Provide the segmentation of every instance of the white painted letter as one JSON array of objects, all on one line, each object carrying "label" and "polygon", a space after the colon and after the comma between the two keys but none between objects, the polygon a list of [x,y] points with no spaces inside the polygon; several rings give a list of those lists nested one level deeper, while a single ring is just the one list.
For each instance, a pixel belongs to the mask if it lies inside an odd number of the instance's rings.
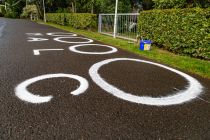
[{"label": "white painted letter", "polygon": [[[94,41],[91,39],[80,37],[58,37],[53,39],[55,40],[55,41],[63,43],[70,43],[71,44],[78,43],[82,44],[87,43],[91,43]],[[79,39],[81,39],[88,40],[83,42],[79,41],[65,41],[61,39],[70,39],[74,40],[78,38]]]},{"label": "white painted letter", "polygon": [[80,83],[80,84],[79,88],[74,91],[71,92],[72,95],[79,95],[85,92],[87,89],[89,85],[87,80],[85,78],[75,75],[69,74],[65,74],[59,73],[61,74],[49,74],[36,77],[29,79],[25,81],[18,85],[15,89],[15,95],[20,99],[27,102],[36,104],[49,102],[53,97],[54,96],[45,96],[33,95],[33,93],[29,92],[27,89],[28,86],[39,81],[52,78],[59,78],[61,77],[74,79],[79,81]]},{"label": "white painted letter", "polygon": [[40,51],[61,51],[65,49],[35,49],[37,50],[33,50],[35,56],[36,55],[40,55]]},{"label": "white painted letter", "polygon": [[[182,72],[166,66],[156,63],[148,61],[138,59],[124,58],[112,58],[114,59],[110,59],[99,62],[95,64],[90,68],[89,73],[94,82],[100,87],[106,91],[114,96],[127,101],[135,103],[148,105],[155,106],[165,106],[182,104],[190,101],[202,94],[203,88],[203,87],[197,80],[190,76]],[[185,90],[182,90],[172,95],[167,96],[163,97],[156,97],[140,96],[132,95],[132,93],[127,93],[108,83],[102,78],[98,72],[101,67],[115,61],[132,61],[150,64],[153,65],[166,69],[179,75],[183,77],[187,80],[189,84]]]},{"label": "white painted letter", "polygon": [[58,36],[56,37],[63,36],[61,37],[65,36],[70,37],[76,36],[78,35],[73,33],[59,32],[55,32],[51,33],[47,33],[47,35],[52,36]]},{"label": "white painted letter", "polygon": [[38,38],[28,37],[29,41],[28,39],[28,42],[37,42],[46,41],[50,39],[41,38]]},{"label": "white painted letter", "polygon": [[[70,51],[82,54],[90,54],[101,55],[114,53],[118,51],[117,49],[111,46],[99,44],[81,44],[77,45],[71,46],[69,48]],[[102,52],[90,52],[80,51],[75,48],[80,47],[82,46],[99,46],[106,47],[112,49],[110,51]]]},{"label": "white painted letter", "polygon": [[29,36],[43,36],[43,34],[41,33],[25,33]]}]

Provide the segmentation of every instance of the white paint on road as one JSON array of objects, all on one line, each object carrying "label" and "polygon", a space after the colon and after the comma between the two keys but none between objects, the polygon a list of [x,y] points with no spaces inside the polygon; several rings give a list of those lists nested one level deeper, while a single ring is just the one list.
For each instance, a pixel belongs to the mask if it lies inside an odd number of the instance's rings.
[{"label": "white paint on road", "polygon": [[[182,104],[190,101],[201,95],[203,91],[203,87],[197,80],[190,76],[182,72],[166,66],[156,63],[148,61],[138,59],[124,58],[112,58],[114,59],[109,59],[99,62],[95,64],[90,68],[89,73],[94,82],[100,87],[109,93],[119,98],[130,102],[154,106],[165,106]],[[132,93],[127,93],[108,83],[102,78],[98,72],[101,67],[108,64],[112,62],[116,62],[117,61],[132,61],[144,63],[153,65],[166,69],[179,75],[183,77],[187,80],[189,85],[188,85],[186,89],[178,92],[172,95],[167,96],[163,97],[158,97],[140,96],[132,95]]]},{"label": "white paint on road", "polygon": [[31,36],[43,36],[43,34],[41,33],[26,33],[26,35]]},{"label": "white paint on road", "polygon": [[37,50],[33,50],[35,56],[36,55],[40,55],[40,51],[63,51],[65,49],[35,49]]},{"label": "white paint on road", "polygon": [[[111,46],[99,44],[80,44],[78,45],[70,46],[69,49],[70,51],[82,54],[95,54],[99,55],[108,54],[114,53],[118,51],[117,49]],[[82,46],[98,46],[107,47],[111,49],[110,51],[104,52],[90,52],[80,51],[75,48],[80,47]]]},{"label": "white paint on road", "polygon": [[[69,44],[78,43],[82,44],[87,43],[91,43],[94,41],[91,39],[80,37],[58,37],[53,39],[55,40],[55,41],[63,43],[71,43]],[[86,40],[88,41],[82,41],[84,42],[80,41],[76,41],[78,42],[72,41],[65,41],[61,39],[74,39],[72,40],[77,39],[81,39]]]},{"label": "white paint on road", "polygon": [[58,36],[65,37],[71,37],[76,36],[78,35],[73,33],[59,32],[53,32],[51,33],[47,33],[47,35],[51,36],[55,36],[60,37]]},{"label": "white paint on road", "polygon": [[53,97],[52,95],[46,96],[35,95],[27,90],[27,87],[34,83],[47,79],[56,78],[61,78],[61,77],[74,79],[79,81],[80,82],[80,86],[76,90],[71,92],[72,95],[79,95],[85,92],[89,86],[88,82],[85,78],[75,75],[69,74],[65,74],[59,73],[61,74],[49,74],[36,77],[29,79],[25,81],[18,85],[15,89],[15,95],[20,99],[23,101],[30,102],[28,103],[33,103],[37,104],[49,102]]},{"label": "white paint on road", "polygon": [[50,40],[45,38],[40,38],[28,37],[28,42],[38,42],[45,41]]}]

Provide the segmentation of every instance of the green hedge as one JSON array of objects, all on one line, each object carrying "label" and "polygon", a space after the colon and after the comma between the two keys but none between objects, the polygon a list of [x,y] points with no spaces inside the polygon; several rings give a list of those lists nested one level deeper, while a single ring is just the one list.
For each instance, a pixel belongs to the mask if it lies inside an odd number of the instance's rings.
[{"label": "green hedge", "polygon": [[50,22],[55,23],[61,25],[65,25],[78,29],[85,29],[96,28],[97,26],[97,16],[95,14],[81,13],[50,13],[46,14],[47,23],[48,22]]},{"label": "green hedge", "polygon": [[175,53],[183,55],[188,55],[194,57],[210,60],[210,9],[192,8],[194,9],[181,9],[161,10],[157,10],[145,11],[140,14],[138,21],[138,28],[142,37],[146,39],[150,39],[157,45]]},{"label": "green hedge", "polygon": [[46,17],[47,22],[50,22],[61,25],[65,25],[65,14],[63,13],[48,13],[47,12]]}]

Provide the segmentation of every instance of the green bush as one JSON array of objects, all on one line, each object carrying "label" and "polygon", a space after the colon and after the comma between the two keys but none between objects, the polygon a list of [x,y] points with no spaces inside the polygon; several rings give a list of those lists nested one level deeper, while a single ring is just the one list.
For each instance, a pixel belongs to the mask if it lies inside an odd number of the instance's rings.
[{"label": "green bush", "polygon": [[2,17],[6,14],[5,7],[4,6],[0,6],[0,17]]},{"label": "green bush", "polygon": [[0,13],[0,17],[4,17],[4,15],[1,11]]},{"label": "green bush", "polygon": [[61,25],[65,25],[65,14],[63,13],[48,13],[47,12],[46,17],[47,22],[55,23]]},{"label": "green bush", "polygon": [[139,17],[138,22],[138,28],[142,37],[145,39],[150,39],[157,45],[175,53],[183,55],[188,55],[194,57],[205,59],[210,59],[210,9],[192,8],[194,9],[182,9],[160,10],[154,10],[142,12]]},{"label": "green bush", "polygon": [[68,25],[75,28],[80,29],[95,28],[96,28],[97,22],[97,18],[95,14],[80,13],[80,14],[73,13],[71,14],[66,14],[66,20]]},{"label": "green bush", "polygon": [[96,28],[97,24],[97,18],[95,14],[81,13],[48,13],[47,15],[46,13],[46,18],[48,22],[56,23],[57,24],[61,25],[65,25],[78,29],[89,29]]},{"label": "green bush", "polygon": [[6,12],[6,14],[4,16],[8,18],[16,18],[20,15],[19,14],[18,12]]}]

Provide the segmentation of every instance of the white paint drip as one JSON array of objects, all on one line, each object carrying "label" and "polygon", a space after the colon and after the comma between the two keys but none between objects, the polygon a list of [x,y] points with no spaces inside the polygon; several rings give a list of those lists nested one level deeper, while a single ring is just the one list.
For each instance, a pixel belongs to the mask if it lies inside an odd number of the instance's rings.
[{"label": "white paint drip", "polygon": [[26,33],[26,35],[31,36],[43,36],[43,34],[41,33]]},{"label": "white paint drip", "polygon": [[51,33],[47,33],[47,35],[52,36],[63,36],[61,37],[66,36],[68,37],[71,36],[69,37],[73,36],[71,37],[76,36],[78,35],[73,33],[59,32],[53,32]]},{"label": "white paint drip", "polygon": [[45,38],[40,38],[28,37],[28,42],[38,42],[45,41],[50,40]]},{"label": "white paint drip", "polygon": [[18,85],[15,89],[15,95],[20,99],[27,102],[32,103],[38,104],[43,103],[49,102],[53,97],[54,96],[45,96],[35,95],[27,90],[27,87],[32,84],[37,82],[40,81],[47,79],[54,78],[61,78],[61,77],[74,79],[79,81],[80,83],[80,87],[74,91],[71,92],[72,95],[79,95],[85,92],[87,89],[89,85],[87,80],[85,78],[75,75],[69,74],[65,74],[59,73],[61,74],[49,74],[36,77],[29,79],[25,81]]},{"label": "white paint drip", "polygon": [[[69,44],[78,43],[82,43],[80,44],[87,43],[91,43],[94,41],[91,39],[80,37],[58,37],[53,39],[55,40],[55,41],[63,43],[71,43]],[[86,40],[88,41],[80,42],[65,41],[60,39],[67,39],[65,38],[73,39],[77,38]]]},{"label": "white paint drip", "polygon": [[40,51],[61,51],[65,49],[35,49],[37,50],[33,50],[35,56],[36,55],[40,55]]},{"label": "white paint drip", "polygon": [[[113,58],[115,59],[110,59],[99,62],[95,64],[90,68],[89,73],[94,82],[100,87],[109,93],[119,98],[130,102],[154,106],[165,106],[182,104],[190,101],[202,94],[203,88],[203,87],[197,80],[190,76],[182,72],[166,66],[156,63],[148,61],[136,59],[126,58]],[[108,83],[102,78],[98,72],[101,67],[115,61],[132,61],[150,64],[153,65],[166,69],[175,73],[183,77],[187,80],[189,84],[186,89],[178,92],[172,95],[167,96],[163,97],[157,97],[141,96],[137,96],[130,94],[132,93],[127,93]]]},{"label": "white paint drip", "polygon": [[[70,46],[69,49],[70,51],[82,54],[95,54],[99,55],[108,54],[114,53],[118,51],[117,49],[111,46],[99,44],[80,44],[78,45]],[[100,46],[107,47],[113,50],[105,52],[90,52],[80,51],[75,48],[80,47],[82,46]]]}]

